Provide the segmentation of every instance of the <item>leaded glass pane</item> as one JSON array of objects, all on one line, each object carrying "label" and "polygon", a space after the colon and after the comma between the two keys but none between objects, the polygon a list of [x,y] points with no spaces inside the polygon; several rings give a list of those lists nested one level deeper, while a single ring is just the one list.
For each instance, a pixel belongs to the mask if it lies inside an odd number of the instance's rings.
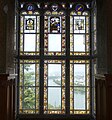
[{"label": "leaded glass pane", "polygon": [[39,17],[33,16],[24,16],[24,33],[36,33],[37,32],[36,29],[36,19],[39,19]]},{"label": "leaded glass pane", "polygon": [[74,86],[85,86],[85,64],[74,64]]},{"label": "leaded glass pane", "polygon": [[76,35],[78,34],[74,34],[74,51],[81,52],[79,51],[85,52],[85,35],[81,35],[83,34],[79,35],[80,34]]},{"label": "leaded glass pane", "polygon": [[35,87],[25,87],[23,88],[24,94],[23,92],[24,97],[23,102],[23,109],[28,109],[26,110],[31,109],[35,109]]},{"label": "leaded glass pane", "polygon": [[48,86],[61,86],[61,64],[49,64],[48,67]]},{"label": "leaded glass pane", "polygon": [[[70,116],[76,114],[90,114],[92,109],[90,100],[90,91],[94,90],[94,97],[95,95],[95,86],[91,86],[90,82],[90,78],[92,77],[93,72],[93,68],[90,69],[90,65],[96,67],[96,64],[92,65],[92,60],[94,56],[92,56],[92,50],[96,51],[96,13],[93,14],[94,19],[90,21],[91,12],[85,3],[79,4],[74,2],[70,3],[66,2],[46,2],[42,3],[36,2],[20,3],[19,9],[18,16],[20,23],[18,34],[17,38],[19,38],[17,47],[19,52],[18,57],[17,55],[19,65],[18,74],[19,72],[18,95],[18,100],[19,98],[18,107],[19,114],[36,114],[45,116],[49,114],[55,115],[57,114],[63,116],[63,114]],[[92,35],[90,35],[90,23],[95,23],[91,28]],[[92,84],[95,81],[91,81]]]},{"label": "leaded glass pane", "polygon": [[61,107],[61,88],[53,88],[55,87],[51,88],[53,87],[48,87],[48,109],[51,110],[57,110],[58,112],[58,108],[60,111]]},{"label": "leaded glass pane", "polygon": [[82,15],[77,15],[77,13],[73,11],[69,14],[71,14],[70,17],[70,55],[82,55],[80,56],[85,55],[89,55],[90,53],[90,36],[89,34],[90,32],[89,28],[90,30],[89,16],[88,12],[83,12]]},{"label": "leaded glass pane", "polygon": [[73,114],[89,114],[90,110],[89,112],[90,108],[90,88],[89,90],[90,82],[90,75],[89,70],[90,72],[89,61],[87,60],[71,60],[70,63],[70,113]]},{"label": "leaded glass pane", "polygon": [[34,30],[34,25],[35,19],[30,18],[26,18],[25,21],[25,28],[26,32],[28,30]]},{"label": "leaded glass pane", "polygon": [[21,14],[24,12],[21,13],[20,26],[21,24],[20,31],[20,55],[39,55],[39,51],[40,37],[40,20],[39,13],[37,12],[31,13],[33,14],[28,15],[28,13]]},{"label": "leaded glass pane", "polygon": [[74,19],[74,33],[85,33],[85,17],[81,16],[75,16]]},{"label": "leaded glass pane", "polygon": [[65,35],[65,16],[63,11],[58,11],[60,12],[54,11],[52,12],[48,11],[45,13],[44,20],[44,55],[55,55],[59,56],[61,55],[65,55],[65,44],[66,46],[65,42],[66,44],[65,38],[66,40]]},{"label": "leaded glass pane", "polygon": [[61,51],[61,34],[49,34],[48,37],[48,50],[49,52],[56,51]]},{"label": "leaded glass pane", "polygon": [[60,26],[61,20],[60,22],[60,17],[50,17],[50,33],[60,33]]},{"label": "leaded glass pane", "polygon": [[85,102],[86,104],[85,99],[85,88],[83,87],[75,87],[74,90],[74,109],[79,110],[85,110]]},{"label": "leaded glass pane", "polygon": [[95,90],[96,92],[95,85],[95,76],[97,73],[97,67],[96,58],[95,60],[94,58],[93,63],[94,69],[93,67],[94,71],[93,82],[93,89],[94,95],[93,93],[94,99],[94,109],[93,107],[94,111],[94,114],[96,114],[96,94]]},{"label": "leaded glass pane", "polygon": [[23,68],[24,66],[24,72],[23,70],[24,74],[24,86],[35,86],[35,64],[24,64]]},{"label": "leaded glass pane", "polygon": [[27,51],[35,51],[35,47],[36,41],[35,42],[36,35],[34,34],[24,34],[24,49],[25,53]]},{"label": "leaded glass pane", "polygon": [[34,61],[36,60],[21,60],[20,63],[20,69],[19,73],[20,75],[19,90],[20,91],[19,94],[19,113],[23,114],[30,113],[30,114],[35,113],[39,113],[39,62],[38,60]]},{"label": "leaded glass pane", "polygon": [[94,11],[94,17],[93,15],[94,20],[93,18],[94,22],[94,27],[93,31],[94,37],[93,35],[94,43],[94,54],[98,53],[97,52],[96,45],[97,47],[97,39],[96,41],[97,36],[96,25],[96,11]]},{"label": "leaded glass pane", "polygon": [[48,60],[44,61],[44,113],[47,114],[64,114],[65,112],[65,61],[57,60]]}]

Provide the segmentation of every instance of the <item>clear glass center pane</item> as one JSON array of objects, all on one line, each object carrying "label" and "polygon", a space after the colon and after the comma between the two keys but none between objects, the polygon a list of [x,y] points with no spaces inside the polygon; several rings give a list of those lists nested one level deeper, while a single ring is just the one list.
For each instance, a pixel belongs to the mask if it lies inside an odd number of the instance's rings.
[{"label": "clear glass center pane", "polygon": [[85,86],[85,64],[74,64],[74,86]]},{"label": "clear glass center pane", "polygon": [[55,51],[61,51],[61,34],[49,34],[48,37],[48,50],[49,52],[52,51],[50,52]]},{"label": "clear glass center pane", "polygon": [[35,86],[35,64],[24,64],[24,86]]},{"label": "clear glass center pane", "polygon": [[49,87],[48,90],[48,109],[55,109],[53,110],[57,109],[61,109],[61,88],[53,88]]},{"label": "clear glass center pane", "polygon": [[83,110],[85,110],[85,88],[83,87],[75,87],[74,90],[74,109]]},{"label": "clear glass center pane", "polygon": [[61,64],[49,64],[48,67],[48,86],[61,86]]},{"label": "clear glass center pane", "polygon": [[24,97],[23,104],[23,108],[28,109],[34,109],[35,107],[35,87],[25,87],[24,90]]},{"label": "clear glass center pane", "polygon": [[25,34],[24,37],[24,51],[35,51],[35,43],[36,35],[34,34]]},{"label": "clear glass center pane", "polygon": [[85,35],[78,35],[74,34],[74,51],[80,51],[85,52]]}]

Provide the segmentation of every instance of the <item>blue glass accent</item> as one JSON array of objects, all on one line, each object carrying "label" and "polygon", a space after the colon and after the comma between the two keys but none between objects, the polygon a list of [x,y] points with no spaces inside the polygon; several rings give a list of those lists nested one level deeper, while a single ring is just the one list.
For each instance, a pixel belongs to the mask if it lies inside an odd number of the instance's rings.
[{"label": "blue glass accent", "polygon": [[29,11],[33,11],[34,10],[34,6],[31,4],[27,6],[27,10]]},{"label": "blue glass accent", "polygon": [[84,6],[81,4],[77,4],[79,5],[76,5],[75,9],[78,13],[78,11],[81,12],[84,10]]}]

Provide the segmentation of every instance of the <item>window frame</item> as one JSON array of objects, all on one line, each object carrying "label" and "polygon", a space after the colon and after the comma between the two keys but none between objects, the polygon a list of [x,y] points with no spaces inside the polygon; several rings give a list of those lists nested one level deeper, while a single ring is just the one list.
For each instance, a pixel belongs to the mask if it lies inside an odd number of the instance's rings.
[{"label": "window frame", "polygon": [[[70,90],[69,91],[70,86],[70,72],[67,72],[69,69],[70,71],[70,60],[74,60],[74,56],[71,56],[70,53],[70,33],[68,32],[66,32],[66,55],[62,56],[45,56],[44,53],[44,49],[41,48],[44,48],[44,30],[41,26],[44,26],[44,11],[42,11],[40,10],[40,34],[41,32],[40,39],[40,55],[28,56],[20,55],[19,52],[19,47],[20,49],[19,43],[20,45],[19,41],[20,35],[19,37],[20,30],[18,29],[17,41],[18,46],[17,44],[18,54],[17,59],[18,63],[19,63],[20,59],[22,60],[27,59],[34,59],[32,60],[40,59],[40,101],[42,101],[44,98],[43,94],[44,92],[43,87],[44,89],[44,81],[42,81],[42,79],[44,80],[43,76],[44,72],[44,60],[65,60],[66,64],[66,75],[66,79],[69,79],[65,84],[66,84],[66,91],[67,97],[65,98],[66,100],[65,109],[66,107],[66,112],[63,116],[63,114],[56,115],[55,113],[56,118],[66,118],[68,115],[70,119],[71,118],[74,116],[75,119],[75,117],[84,118],[82,117],[88,118],[92,116],[93,107],[92,102],[91,100],[90,103],[90,107],[92,104],[92,107],[90,109],[90,114],[88,115],[84,114],[80,115],[76,114],[70,114],[70,102],[69,104],[70,98],[70,94],[69,96]],[[92,69],[93,65],[93,62],[92,62],[94,58],[96,58],[92,53],[92,45],[91,28],[91,23],[90,26],[90,55],[88,56],[75,56],[75,60],[83,60],[81,59],[88,60],[89,58],[90,62],[90,66]],[[44,102],[40,102],[40,114],[38,114],[37,119],[40,116],[47,117],[45,116],[52,118],[53,116],[53,114],[50,115],[50,114],[45,115],[43,109],[43,103]],[[91,69],[90,72],[90,80],[91,78],[90,85],[90,99],[92,100],[93,95],[92,93],[92,89],[93,73]],[[66,27],[70,32],[70,24],[69,26],[70,20],[70,18],[67,14],[66,16]],[[20,25],[20,19],[19,21],[20,16],[18,15],[21,13],[17,13],[17,29]],[[19,101],[17,101],[17,113],[21,118],[21,116],[24,117],[24,115],[20,114],[18,109]],[[81,0],[77,2],[80,3],[84,4],[84,3],[89,1],[90,2],[89,0],[84,0],[84,2],[81,1],[83,0]],[[43,7],[44,2],[43,2],[40,0],[39,2]],[[66,9],[66,13],[69,14],[70,12],[70,10],[68,9]],[[27,0],[20,0],[20,2],[27,2]],[[19,87],[17,87],[17,88],[18,94],[17,96],[19,96]],[[18,68],[20,68],[20,65],[18,64],[17,67]],[[19,81],[17,82],[17,86],[18,86]],[[92,17],[91,19],[90,17],[90,23],[91,21]],[[18,77],[19,75],[18,69],[18,72]],[[29,115],[27,116],[31,116],[33,115]],[[68,3],[67,1],[66,3]],[[19,78],[17,79],[19,80]],[[35,3],[35,0],[34,1]],[[57,3],[58,5],[58,2]]]}]

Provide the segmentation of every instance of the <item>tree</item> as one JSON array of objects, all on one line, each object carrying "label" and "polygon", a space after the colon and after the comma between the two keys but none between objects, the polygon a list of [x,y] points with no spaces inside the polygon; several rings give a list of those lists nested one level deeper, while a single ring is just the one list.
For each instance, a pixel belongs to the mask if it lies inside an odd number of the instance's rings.
[{"label": "tree", "polygon": [[34,69],[33,71],[31,65],[33,64],[22,64],[21,67],[20,71],[20,75],[21,77],[19,78],[23,78],[22,82],[23,81],[22,85],[23,83],[23,92],[22,90],[23,96],[23,101],[22,99],[23,102],[22,107],[26,109],[34,109],[35,107],[35,86],[34,88],[35,84],[35,74]]}]

